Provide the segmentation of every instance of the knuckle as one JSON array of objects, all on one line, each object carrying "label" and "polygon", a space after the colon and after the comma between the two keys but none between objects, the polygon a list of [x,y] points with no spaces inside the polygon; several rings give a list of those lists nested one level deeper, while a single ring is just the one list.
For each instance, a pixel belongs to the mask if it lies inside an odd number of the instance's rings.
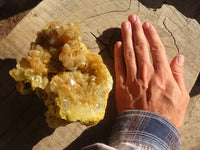
[{"label": "knuckle", "polygon": [[148,86],[148,82],[149,82],[151,77],[153,73],[153,71],[151,65],[144,63],[139,67],[141,68],[137,70],[140,70],[138,72],[138,76],[142,81],[144,85],[145,88],[149,87]]},{"label": "knuckle", "polygon": [[125,54],[126,59],[132,59],[134,56],[134,52],[132,48],[131,47],[127,47],[127,50]]},{"label": "knuckle", "polygon": [[155,44],[157,45],[152,45],[150,48],[152,52],[156,52],[161,50],[165,48],[164,47],[162,44]]},{"label": "knuckle", "polygon": [[173,63],[170,63],[170,66],[173,71],[174,72],[178,73],[182,72],[184,67]]},{"label": "knuckle", "polygon": [[145,49],[147,47],[145,42],[139,41],[138,40],[135,44],[135,49],[138,50],[138,49],[141,50]]},{"label": "knuckle", "polygon": [[174,77],[177,78],[182,78],[182,70],[180,69],[175,69],[177,70],[173,70],[173,72],[172,72]]}]

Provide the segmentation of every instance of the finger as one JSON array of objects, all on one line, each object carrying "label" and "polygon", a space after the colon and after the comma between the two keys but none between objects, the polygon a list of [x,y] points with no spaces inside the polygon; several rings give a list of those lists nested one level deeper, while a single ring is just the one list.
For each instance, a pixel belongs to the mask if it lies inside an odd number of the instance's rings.
[{"label": "finger", "polygon": [[156,71],[168,68],[169,70],[169,66],[167,57],[164,46],[163,45],[156,31],[153,26],[149,23],[144,23],[143,26],[144,32],[146,36],[149,43],[152,56],[153,62],[154,67]]},{"label": "finger", "polygon": [[129,21],[125,21],[127,22],[123,22],[121,27],[122,31],[123,46],[124,52],[125,63],[126,65],[127,80],[130,81],[134,78],[136,77],[136,72],[137,70],[136,65],[135,56],[133,48],[132,33],[131,25]]},{"label": "finger", "polygon": [[125,82],[126,78],[126,74],[125,65],[124,58],[123,49],[122,42],[120,42],[118,41],[115,45],[114,50],[115,66],[116,82],[117,85],[123,85]]},{"label": "finger", "polygon": [[129,21],[131,22],[132,26],[133,41],[134,45],[134,49],[136,57],[137,64],[139,68],[137,69],[140,70],[144,65],[149,64],[151,64],[149,55],[148,46],[141,23],[138,17],[134,14],[133,14],[129,16]]},{"label": "finger", "polygon": [[183,76],[184,62],[184,56],[182,55],[178,55],[171,61],[170,65],[173,76],[178,85],[181,90],[185,90],[184,75]]}]

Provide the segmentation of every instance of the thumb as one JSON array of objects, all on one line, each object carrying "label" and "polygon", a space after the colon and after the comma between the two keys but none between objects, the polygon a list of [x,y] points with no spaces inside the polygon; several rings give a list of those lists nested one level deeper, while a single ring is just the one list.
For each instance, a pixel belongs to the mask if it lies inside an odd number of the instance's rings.
[{"label": "thumb", "polygon": [[182,55],[179,55],[175,56],[173,60],[172,60],[170,65],[173,76],[178,85],[181,90],[185,89],[184,77],[183,73],[184,65],[184,56]]}]

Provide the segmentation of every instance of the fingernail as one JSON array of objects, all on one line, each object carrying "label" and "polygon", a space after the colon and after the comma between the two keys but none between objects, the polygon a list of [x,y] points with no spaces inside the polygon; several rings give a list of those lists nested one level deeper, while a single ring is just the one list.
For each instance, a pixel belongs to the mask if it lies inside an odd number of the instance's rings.
[{"label": "fingernail", "polygon": [[120,41],[119,40],[116,44],[116,45],[118,49],[122,49],[122,42]]},{"label": "fingernail", "polygon": [[133,22],[136,22],[137,20],[137,16],[135,14],[133,17]]},{"label": "fingernail", "polygon": [[177,59],[177,61],[178,65],[183,66],[184,64],[184,56],[183,55],[179,55]]},{"label": "fingernail", "polygon": [[151,24],[150,23],[146,23],[146,27],[149,29],[151,26]]},{"label": "fingernail", "polygon": [[129,29],[130,28],[130,24],[127,22],[124,23],[124,28]]}]

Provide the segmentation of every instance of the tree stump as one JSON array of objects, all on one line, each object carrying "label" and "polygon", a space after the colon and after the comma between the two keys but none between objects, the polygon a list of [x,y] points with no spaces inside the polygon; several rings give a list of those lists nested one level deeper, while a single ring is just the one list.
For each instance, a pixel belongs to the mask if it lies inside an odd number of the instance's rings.
[{"label": "tree stump", "polygon": [[[104,61],[114,78],[113,44],[118,40],[121,40],[120,29],[121,22],[127,20],[128,16],[133,13],[138,15],[142,22],[151,22],[157,30],[165,46],[168,58],[170,62],[175,55],[180,54],[185,55],[185,68],[184,72],[187,90],[190,91],[198,75],[200,66],[200,31],[199,24],[196,20],[189,17],[180,11],[180,7],[175,8],[175,3],[164,4],[164,0],[156,3],[147,3],[143,0],[86,0],[82,1],[78,0],[44,0],[28,13],[26,17],[15,27],[9,35],[0,41],[0,59],[12,58],[18,60],[25,56],[30,47],[30,43],[35,40],[37,31],[41,30],[48,23],[54,21],[58,21],[64,24],[70,22],[79,22],[81,26],[83,34],[83,41],[90,51],[101,54]],[[73,123],[64,127],[60,127],[55,130],[48,128],[45,122],[45,118],[43,114],[45,112],[45,108],[40,100],[33,94],[25,96],[21,96],[14,88],[15,84],[8,75],[8,70],[15,66],[14,60],[1,60],[0,65],[2,66],[1,71],[3,70],[3,77],[0,82],[1,91],[0,96],[0,121],[3,122],[0,126],[0,149],[12,149],[18,147],[22,149],[29,149],[33,147],[34,150],[47,149],[80,149],[80,147],[97,142],[105,142],[115,115],[114,90],[111,93],[108,102],[107,112],[104,120],[94,127],[88,129],[84,126],[78,123]]]}]

